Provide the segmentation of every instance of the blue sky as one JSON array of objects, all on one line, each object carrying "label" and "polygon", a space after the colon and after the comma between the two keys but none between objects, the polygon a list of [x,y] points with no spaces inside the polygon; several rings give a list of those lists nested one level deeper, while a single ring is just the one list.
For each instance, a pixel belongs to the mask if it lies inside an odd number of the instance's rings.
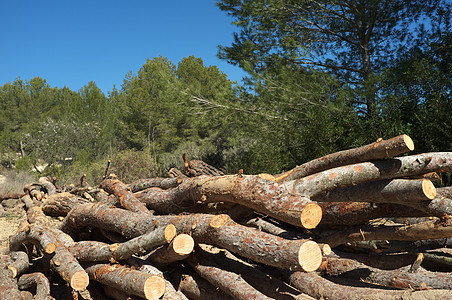
[{"label": "blue sky", "polygon": [[203,0],[127,1],[102,0],[78,1],[14,0],[2,2],[0,9],[0,26],[2,30],[0,52],[0,85],[13,81],[18,77],[28,80],[36,76],[43,77],[53,88],[66,86],[77,91],[90,81],[94,81],[106,93],[112,90],[114,83],[119,89],[128,70],[136,73],[146,60],[160,55],[166,57],[176,65],[182,58],[192,55],[202,58],[205,65],[215,65],[232,80],[240,81],[245,74],[241,69],[217,58],[218,45],[230,45],[233,39],[233,32],[238,30],[231,24],[232,18],[217,8],[214,1]]}]

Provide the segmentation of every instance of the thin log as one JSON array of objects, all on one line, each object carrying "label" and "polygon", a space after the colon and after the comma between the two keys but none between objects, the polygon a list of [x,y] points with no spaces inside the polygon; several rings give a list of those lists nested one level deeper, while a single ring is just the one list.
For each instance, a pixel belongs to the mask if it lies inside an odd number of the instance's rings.
[{"label": "thin log", "polygon": [[383,270],[367,266],[352,259],[326,257],[321,265],[321,269],[324,274],[328,276],[342,276],[348,278],[360,280],[370,283],[391,287],[405,289],[418,289],[426,286],[430,288],[439,289],[447,289],[452,290],[452,278],[450,274],[446,274],[439,272],[419,271],[415,273],[408,272],[408,268],[405,268],[393,270]]},{"label": "thin log", "polygon": [[311,199],[315,201],[326,202],[345,202],[349,201],[362,202],[387,203],[392,203],[409,205],[414,202],[433,200],[436,196],[436,189],[431,181],[427,179],[419,180],[394,179],[392,180],[385,180],[365,183],[361,184],[332,190],[313,196]]},{"label": "thin log", "polygon": [[324,238],[322,240],[333,248],[341,244],[349,242],[365,240],[395,240],[410,241],[445,238],[452,236],[452,220],[448,218],[440,221],[441,222],[428,221],[407,226],[394,226],[372,227],[363,227],[344,230]]},{"label": "thin log", "polygon": [[50,181],[47,177],[40,177],[38,181],[44,188],[49,196],[50,196],[56,193],[56,188]]},{"label": "thin log", "polygon": [[347,165],[354,164],[371,160],[376,160],[383,159],[402,154],[414,150],[414,144],[411,138],[406,135],[401,135],[389,140],[384,140],[380,139],[371,144],[360,147],[334,153],[318,158],[296,167],[289,171],[275,176],[277,181],[278,182],[294,180],[301,178],[320,172],[337,167]]},{"label": "thin log", "polygon": [[222,171],[200,160],[195,160],[187,161],[185,153],[184,152],[183,157],[185,169],[185,174],[189,177],[195,177],[204,175],[211,176],[222,176],[226,174]]},{"label": "thin log", "polygon": [[128,186],[133,193],[152,187],[157,187],[162,189],[166,189],[173,188],[179,185],[183,181],[181,177],[177,177],[173,178],[157,178],[141,179],[137,180],[130,184]]},{"label": "thin log", "polygon": [[80,204],[89,203],[90,201],[71,193],[67,192],[58,193],[48,197],[43,201],[42,208],[43,212],[47,215],[52,216],[66,216],[69,211]]},{"label": "thin log", "polygon": [[259,217],[255,217],[246,221],[246,226],[251,226],[265,232],[281,237],[286,239],[290,239],[303,238],[301,233],[300,232],[290,231],[283,228],[277,225],[272,222]]},{"label": "thin log", "polygon": [[27,194],[21,193],[23,194],[18,194],[8,193],[10,194],[0,195],[0,204],[3,200],[12,199],[19,199],[25,196]]},{"label": "thin log", "polygon": [[31,243],[39,248],[43,253],[50,254],[54,253],[57,246],[56,245],[58,242],[55,237],[44,228],[38,225],[29,224],[20,230],[14,235],[9,237],[9,247],[10,251],[19,251],[23,244]]},{"label": "thin log", "polygon": [[314,271],[320,266],[322,254],[316,242],[305,240],[288,240],[265,233],[258,230],[237,224],[226,215],[216,215],[198,214],[174,216],[151,216],[143,214],[138,214],[106,205],[102,203],[80,205],[72,210],[66,217],[62,225],[62,231],[76,236],[79,231],[86,230],[86,227],[94,227],[120,233],[127,238],[132,238],[145,233],[155,228],[172,224],[176,227],[178,232],[190,234],[197,242],[217,245],[239,255],[258,262],[272,266],[294,270],[299,269],[306,271]]},{"label": "thin log", "polygon": [[176,168],[171,168],[168,173],[168,177],[171,178],[178,177],[183,179],[185,178],[189,178],[179,170]]},{"label": "thin log", "polygon": [[450,290],[431,290],[419,291],[397,290],[391,290],[374,287],[375,288],[348,286],[335,283],[324,278],[313,272],[309,273],[297,272],[293,272],[289,278],[290,282],[294,287],[311,296],[320,299],[337,299],[358,300],[367,299],[371,300],[402,299],[447,299],[450,295]]},{"label": "thin log", "polygon": [[220,288],[224,292],[229,295],[238,300],[259,299],[272,299],[257,290],[249,284],[238,274],[224,270],[207,257],[201,254],[197,252],[192,254],[187,261],[194,270],[202,277],[208,281],[213,285]]},{"label": "thin log", "polygon": [[52,299],[50,292],[50,284],[48,279],[43,274],[39,272],[34,272],[36,273],[25,274],[20,277],[18,281],[18,285],[19,289],[23,290],[31,288],[36,286],[36,293],[33,299],[40,300],[48,300]]},{"label": "thin log", "polygon": [[184,294],[191,299],[196,300],[214,299],[217,300],[233,300],[233,298],[227,294],[223,293],[218,287],[216,287],[206,280],[195,273],[187,270],[182,271],[177,268],[171,273],[171,277],[173,281],[179,283],[175,286]]},{"label": "thin log", "polygon": [[323,171],[297,180],[283,183],[288,189],[292,188],[295,193],[309,197],[337,188],[346,186],[350,186],[372,181],[397,178],[422,174],[433,172],[452,172],[452,152],[434,152],[383,160],[361,163],[339,167]]},{"label": "thin log", "polygon": [[128,191],[127,185],[116,179],[106,179],[101,183],[101,187],[108,193],[113,194],[119,199],[121,206],[128,210],[139,213],[152,214],[134,195],[129,189]]},{"label": "thin log", "polygon": [[192,253],[195,244],[193,239],[190,235],[186,234],[180,234],[173,239],[169,245],[160,247],[152,252],[146,259],[152,262],[156,267],[161,268],[174,262],[182,260],[188,257]]},{"label": "thin log", "polygon": [[151,275],[119,265],[101,264],[96,264],[85,268],[91,279],[120,290],[126,293],[138,296],[147,299],[158,299],[165,293],[165,280],[158,276]]},{"label": "thin log", "polygon": [[260,178],[259,176],[245,175],[240,176],[236,175],[227,175],[223,176],[209,177],[204,176],[198,177],[185,181],[176,188],[168,190],[150,189],[141,193],[137,193],[137,198],[146,203],[149,208],[164,213],[181,212],[181,208],[187,208],[192,206],[199,201],[203,203],[214,202],[230,202],[239,204],[248,207],[279,220],[286,222],[295,226],[307,228],[315,228],[322,218],[322,213],[320,207],[305,197],[295,195],[291,193],[291,189],[286,186]]}]

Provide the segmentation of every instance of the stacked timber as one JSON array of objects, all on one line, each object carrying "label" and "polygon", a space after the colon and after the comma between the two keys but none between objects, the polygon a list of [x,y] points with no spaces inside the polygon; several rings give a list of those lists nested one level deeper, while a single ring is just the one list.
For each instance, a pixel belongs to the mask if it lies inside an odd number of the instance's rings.
[{"label": "stacked timber", "polygon": [[[413,150],[415,145],[408,136],[402,135],[389,140],[379,140],[372,144],[331,154],[314,160],[277,175],[263,174],[245,175],[241,169],[237,174],[228,174],[199,160],[188,161],[184,155],[185,170],[170,169],[169,178],[146,178],[127,184],[107,172],[98,187],[89,187],[83,175],[78,184],[67,188],[57,188],[54,181],[43,178],[39,182],[27,185],[22,200],[26,204],[28,221],[21,224],[9,242],[9,251],[0,257],[0,299],[47,299],[67,297],[89,299],[404,299],[451,299],[452,288],[452,252],[448,238],[452,238],[452,187],[434,187],[442,173],[452,173],[452,152],[439,152],[405,156],[400,155]],[[52,227],[51,217],[59,217],[63,220],[58,228]]]}]

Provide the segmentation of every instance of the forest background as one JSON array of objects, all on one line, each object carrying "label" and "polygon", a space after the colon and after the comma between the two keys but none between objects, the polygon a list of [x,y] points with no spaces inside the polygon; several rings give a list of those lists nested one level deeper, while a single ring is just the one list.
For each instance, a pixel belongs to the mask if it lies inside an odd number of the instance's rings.
[{"label": "forest background", "polygon": [[[55,176],[60,183],[75,182],[85,172],[88,182],[99,183],[109,159],[112,163],[110,171],[126,182],[139,178],[162,176],[172,167],[182,168],[182,152],[190,159],[199,159],[231,173],[243,169],[245,173],[279,173],[316,157],[405,133],[413,138],[417,152],[452,151],[452,53],[451,2],[446,0],[408,1],[373,0],[351,1],[304,0],[300,1],[258,0],[217,0],[217,7],[229,15],[237,28],[232,45],[219,45],[219,57],[242,68],[248,74],[242,84],[230,81],[218,67],[204,65],[202,58],[188,56],[175,64],[163,56],[147,59],[137,73],[128,72],[120,88],[114,88],[106,96],[93,80],[77,91],[49,86],[44,78],[36,77],[29,80],[18,79],[0,86],[0,171],[10,177],[31,176]],[[0,193],[12,192],[16,187],[4,184]]]}]

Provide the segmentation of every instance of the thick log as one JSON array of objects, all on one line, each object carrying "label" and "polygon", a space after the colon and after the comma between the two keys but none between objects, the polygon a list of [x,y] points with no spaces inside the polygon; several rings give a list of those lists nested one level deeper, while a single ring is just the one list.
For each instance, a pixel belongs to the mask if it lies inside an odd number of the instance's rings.
[{"label": "thick log", "polygon": [[101,264],[96,264],[85,268],[91,279],[115,288],[129,294],[135,295],[147,299],[158,299],[165,293],[165,280],[158,276],[154,276],[119,265]]},{"label": "thick log", "polygon": [[446,187],[438,188],[437,190],[438,196],[447,198],[452,199],[452,186],[448,186],[450,187]]},{"label": "thick log", "polygon": [[21,294],[18,288],[17,282],[13,279],[13,275],[11,270],[4,264],[0,264],[0,300],[20,300],[22,299]]},{"label": "thick log", "polygon": [[30,224],[34,224],[42,226],[51,226],[51,221],[50,217],[46,216],[43,211],[41,207],[42,206],[34,206],[27,210],[27,219]]},{"label": "thick log", "polygon": [[11,251],[18,251],[24,243],[31,243],[37,246],[46,254],[55,254],[51,257],[50,261],[52,268],[60,274],[60,275],[74,290],[79,291],[84,289],[88,286],[89,282],[88,276],[71,253],[69,251],[47,228],[32,224],[27,226],[10,238],[9,246]]},{"label": "thick log", "polygon": [[9,253],[9,258],[10,256],[12,262],[8,263],[8,267],[13,273],[13,277],[17,277],[17,275],[21,274],[26,271],[29,267],[30,265],[28,256],[25,252],[21,251],[13,251]]},{"label": "thick log", "polygon": [[372,181],[397,178],[422,174],[433,172],[452,172],[452,152],[434,152],[383,160],[361,163],[339,167],[320,172],[297,180],[283,183],[290,189],[291,187],[296,194],[311,197],[316,195],[339,187],[350,186]]},{"label": "thick log", "polygon": [[148,207],[162,213],[169,213],[180,212],[181,208],[189,208],[199,201],[204,203],[213,202],[230,202],[239,204],[248,207],[277,219],[299,227],[310,228],[315,228],[320,221],[322,216],[322,212],[318,205],[314,203],[307,198],[291,194],[291,189],[283,185],[263,179],[258,176],[244,175],[226,175],[224,176],[208,177],[204,176],[198,177],[185,181],[176,188],[168,190],[150,189],[141,193],[137,193],[137,198],[146,203]]},{"label": "thick log", "polygon": [[202,277],[208,281],[213,285],[220,288],[224,292],[229,295],[238,300],[259,299],[272,299],[257,290],[247,282],[238,274],[224,270],[207,257],[197,252],[191,255],[187,261],[194,270]]},{"label": "thick log", "polygon": [[360,280],[370,283],[391,287],[405,289],[417,289],[427,287],[437,289],[447,289],[452,290],[452,279],[451,274],[446,274],[438,272],[420,271],[414,273],[408,272],[408,268],[405,268],[393,270],[382,270],[370,267],[351,259],[326,257],[321,266],[322,273],[328,276],[342,276],[348,278]]},{"label": "thick log", "polygon": [[428,221],[416,224],[405,226],[393,226],[371,227],[361,227],[344,230],[321,239],[322,241],[328,244],[333,248],[341,244],[349,242],[367,240],[396,240],[409,241],[433,239],[452,237],[452,219],[447,218],[438,222],[432,221]]},{"label": "thick log", "polygon": [[233,300],[233,298],[227,294],[224,293],[216,287],[206,280],[195,273],[191,271],[184,269],[184,272],[178,268],[171,273],[171,277],[173,281],[179,283],[175,286],[184,294],[191,299],[196,300],[214,299],[217,300]]},{"label": "thick log", "polygon": [[119,200],[122,207],[128,210],[139,213],[152,214],[134,195],[127,187],[128,186],[116,179],[105,179],[101,184],[101,186],[107,193],[114,194]]},{"label": "thick log", "polygon": [[305,240],[288,240],[265,233],[258,230],[237,224],[226,215],[216,215],[198,214],[174,216],[153,216],[138,214],[106,205],[101,203],[80,205],[72,210],[63,221],[62,230],[72,235],[89,227],[94,227],[120,233],[127,238],[132,238],[145,233],[155,228],[172,224],[176,227],[178,232],[191,234],[196,242],[216,245],[224,248],[236,254],[267,265],[294,270],[299,269],[306,271],[314,271],[320,266],[322,254],[316,242]]},{"label": "thick log", "polygon": [[50,284],[48,279],[42,273],[36,272],[35,273],[25,274],[20,277],[18,281],[18,285],[19,289],[23,290],[31,288],[36,286],[36,293],[33,299],[40,300],[48,300],[53,299],[50,294]]},{"label": "thick log", "polygon": [[89,203],[90,201],[71,193],[67,192],[57,193],[47,198],[43,201],[42,208],[43,212],[47,215],[54,216],[66,216],[69,211],[80,204]]},{"label": "thick log", "polygon": [[80,241],[67,248],[72,254],[79,262],[107,262],[112,261],[113,257],[113,252],[110,244],[105,243],[96,241]]},{"label": "thick log", "polygon": [[169,245],[160,247],[152,252],[146,259],[152,262],[156,267],[161,268],[174,262],[182,260],[188,257],[192,252],[194,248],[194,240],[190,235],[186,234],[180,234],[173,239]]},{"label": "thick log", "polygon": [[311,199],[315,201],[325,202],[345,202],[349,201],[362,202],[387,203],[392,203],[409,205],[414,202],[433,200],[436,196],[436,189],[431,181],[426,179],[420,180],[394,179],[392,180],[385,180],[365,183],[361,184],[332,190],[313,196]]},{"label": "thick log", "polygon": [[387,158],[405,153],[414,149],[414,144],[410,137],[406,135],[402,135],[388,140],[382,140],[380,139],[371,144],[360,147],[333,153],[308,162],[289,171],[275,176],[278,182],[294,180],[323,171],[337,167],[347,165],[354,164],[371,160],[377,160]]},{"label": "thick log", "polygon": [[371,300],[396,299],[447,299],[450,295],[450,290],[432,290],[418,291],[396,290],[390,290],[376,287],[375,285],[374,288],[365,287],[347,286],[335,283],[324,278],[313,272],[309,273],[297,272],[293,272],[289,278],[290,282],[294,287],[311,296],[320,299],[337,299],[358,300],[367,299]]},{"label": "thick log", "polygon": [[130,184],[128,186],[133,193],[152,187],[157,187],[163,189],[167,189],[177,187],[183,181],[181,177],[176,177],[174,178],[157,178],[141,179],[137,180]]}]

